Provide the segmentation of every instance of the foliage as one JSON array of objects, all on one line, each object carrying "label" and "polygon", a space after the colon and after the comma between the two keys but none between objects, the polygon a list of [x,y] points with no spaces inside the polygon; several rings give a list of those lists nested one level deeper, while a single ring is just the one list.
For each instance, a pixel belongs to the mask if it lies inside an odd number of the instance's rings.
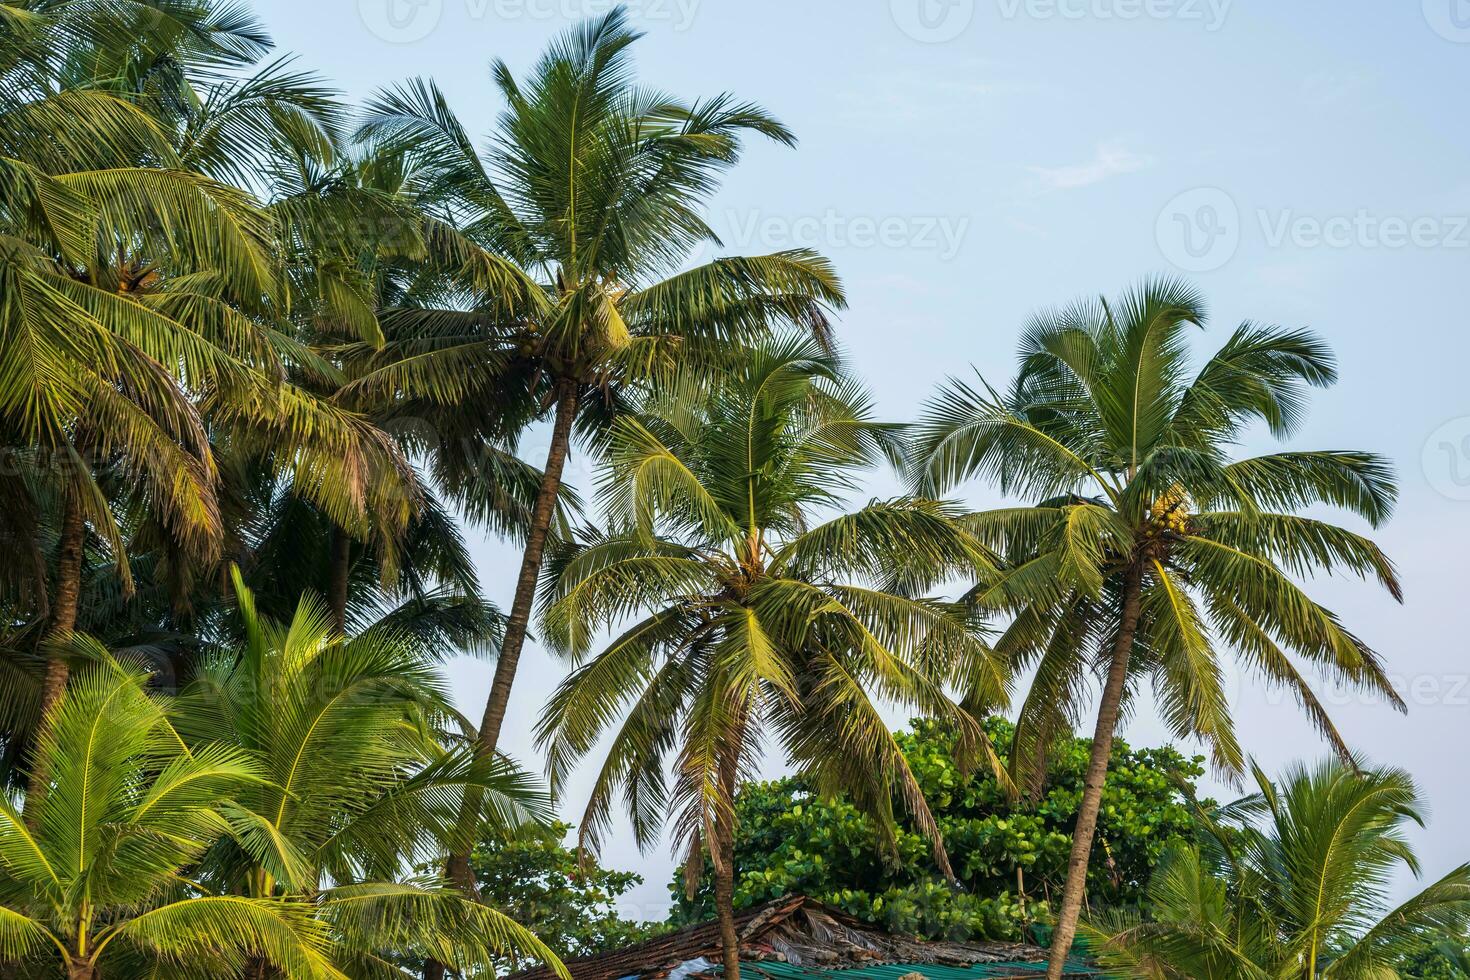
[{"label": "foliage", "polygon": [[[980,578],[966,598],[981,609],[1011,617],[995,651],[1009,676],[1033,678],[1020,707],[1009,759],[1016,784],[1039,792],[1051,747],[1079,724],[1083,706],[1093,704],[1092,677],[1102,680],[1090,764],[1073,839],[1072,867],[1060,905],[1048,976],[1059,979],[1082,905],[1109,749],[1121,716],[1149,689],[1155,709],[1175,737],[1201,739],[1218,769],[1239,774],[1246,761],[1234,729],[1224,661],[1233,657],[1245,671],[1290,694],[1345,762],[1351,754],[1309,679],[1323,672],[1405,709],[1377,653],[1309,595],[1301,580],[1339,571],[1377,584],[1401,601],[1401,585],[1392,562],[1368,536],[1299,512],[1325,505],[1378,527],[1391,513],[1398,491],[1389,462],[1367,451],[1288,451],[1232,460],[1247,431],[1262,425],[1283,440],[1299,429],[1308,391],[1337,381],[1332,350],[1314,333],[1245,322],[1195,369],[1189,334],[1207,321],[1202,297],[1185,283],[1164,279],[1146,282],[1113,301],[1098,299],[1034,316],[1020,342],[1020,370],[1006,393],[951,378],[932,399],[915,429],[909,472],[918,492],[941,493],[967,477],[984,476],[1024,503],[973,515],[967,526],[1003,558],[1000,572]],[[991,692],[977,689],[965,701],[972,713],[991,710]]]},{"label": "foliage", "polygon": [[1008,558],[1006,572],[976,586],[969,598],[982,606],[1015,613],[997,648],[1019,670],[1039,670],[1023,704],[1011,761],[1020,782],[1028,781],[1055,735],[1072,729],[1099,643],[1116,636],[1126,571],[1133,568],[1142,579],[1127,691],[1151,683],[1160,712],[1178,736],[1204,739],[1217,766],[1238,773],[1245,762],[1231,726],[1221,661],[1226,655],[1293,694],[1340,755],[1348,749],[1291,653],[1401,707],[1376,654],[1297,584],[1295,577],[1338,570],[1379,583],[1397,598],[1401,590],[1392,564],[1371,539],[1292,511],[1316,505],[1336,507],[1376,525],[1388,519],[1398,492],[1388,462],[1368,452],[1286,452],[1232,461],[1228,454],[1251,425],[1264,424],[1281,438],[1295,431],[1304,419],[1305,389],[1337,380],[1330,348],[1312,333],[1244,323],[1192,374],[1188,371],[1189,331],[1207,318],[1199,294],[1182,283],[1154,280],[1112,302],[1092,302],[1036,316],[1021,341],[1021,370],[1007,395],[952,379],[917,424],[914,477],[918,486],[941,490],[969,475],[991,476],[1004,492],[1030,498],[1035,505],[990,511],[973,517],[974,532]]},{"label": "foliage", "polygon": [[[941,684],[952,676],[984,675],[990,656],[960,607],[860,584],[879,575],[905,579],[917,588],[981,560],[969,538],[944,506],[923,500],[882,502],[810,527],[807,514],[849,487],[854,472],[892,450],[896,430],[870,419],[866,396],[839,372],[837,362],[810,341],[786,340],[752,349],[739,372],[701,399],[692,383],[681,385],[616,423],[602,486],[614,533],[592,533],[557,556],[546,591],[545,636],[554,647],[578,658],[588,653],[600,625],[645,616],[572,675],[555,694],[540,729],[558,786],[610,725],[618,703],[635,700],[588,805],[581,838],[595,847],[608,824],[614,791],[623,786],[635,793],[634,822],[641,842],[652,840],[665,805],[676,812],[680,847],[699,847],[708,828],[727,820],[735,775],[754,763],[756,739],[764,729],[779,734],[799,768],[826,787],[881,787],[867,799],[884,828],[891,825],[888,787],[896,785],[917,822],[934,829],[908,763],[880,720],[869,692],[915,702],[956,722],[971,757],[980,733],[944,696]],[[672,793],[664,788],[662,759],[677,751],[678,771]]]},{"label": "foliage", "polygon": [[[0,537],[17,557],[0,576],[9,657],[0,709],[7,776],[25,752],[44,704],[65,686],[64,638],[77,628],[187,664],[228,593],[228,563],[245,559],[270,520],[251,505],[287,492],[342,527],[398,532],[417,511],[416,479],[398,443],[364,416],[332,403],[322,381],[338,372],[318,343],[323,324],[362,321],[344,315],[340,271],[303,246],[320,239],[321,226],[293,220],[310,198],[341,227],[378,219],[363,202],[334,195],[346,109],[315,77],[263,59],[272,46],[268,35],[242,4],[161,2],[0,4],[0,135],[4,300],[0,307],[0,428],[6,459]],[[472,613],[477,596],[460,588],[461,609]]]},{"label": "foliage", "polygon": [[95,972],[135,976],[160,967],[168,977],[231,974],[260,959],[303,977],[330,976],[325,932],[306,907],[271,896],[213,894],[191,879],[187,870],[230,830],[226,814],[234,796],[264,782],[265,775],[250,754],[222,742],[186,746],[172,726],[167,703],[145,692],[145,676],[126,672],[99,652],[103,663],[78,676],[52,708],[38,751],[54,783],[43,801],[26,806],[13,797],[0,802],[0,958],[28,963],[62,962],[71,978],[91,978]]},{"label": "foliage", "polygon": [[[159,977],[402,976],[407,965],[481,975],[522,962],[560,963],[526,926],[573,954],[642,934],[609,908],[635,878],[589,866],[575,872],[542,792],[494,749],[540,589],[542,638],[576,662],[538,729],[556,789],[599,744],[610,748],[579,826],[583,845],[600,843],[620,793],[646,846],[672,814],[689,890],[714,880],[682,913],[715,906],[734,980],[733,905],[810,890],[873,920],[938,935],[1017,935],[1057,893],[1069,845],[1085,859],[1098,806],[1106,860],[1089,873],[1095,901],[1126,909],[1151,866],[1225,874],[1208,850],[1164,849],[1184,821],[1171,777],[1196,779],[1198,761],[1110,744],[1117,717],[1151,689],[1175,735],[1202,738],[1222,769],[1242,768],[1219,663],[1227,653],[1295,697],[1345,761],[1349,750],[1308,683],[1306,665],[1393,697],[1378,656],[1297,583],[1316,571],[1346,570],[1399,593],[1394,567],[1366,536],[1295,512],[1323,503],[1379,525],[1397,496],[1387,463],[1367,452],[1286,452],[1232,463],[1230,453],[1251,425],[1288,436],[1302,419],[1305,389],[1336,379],[1329,349],[1311,333],[1245,324],[1191,378],[1186,334],[1204,315],[1194,291],[1170,281],[1037,319],[1024,334],[1020,376],[1006,393],[951,380],[913,429],[881,422],[836,352],[831,317],[847,300],[832,264],[808,249],[689,262],[715,236],[701,214],[752,138],[792,146],[795,136],[763,108],[726,95],[686,102],[639,85],[630,52],[639,35],[623,7],[564,32],[520,80],[499,60],[491,72],[504,112],[478,149],[431,80],[383,89],[358,115],[316,76],[269,57],[271,37],[237,0],[0,0],[0,548],[0,973]],[[1364,938],[1350,909],[1310,947],[1344,977],[1427,956],[1461,917],[1415,907]],[[465,521],[525,545],[508,615],[484,599],[463,531]],[[475,728],[452,708],[438,664],[460,652],[499,654],[483,722]],[[601,462],[596,523],[560,481],[574,438]],[[1027,505],[976,515],[940,497],[969,476],[987,477]],[[847,500],[880,463],[905,467],[913,493],[849,509]],[[1339,875],[1371,904],[1384,857],[1407,856],[1380,820],[1380,847]],[[769,743],[784,749],[798,776],[735,793]],[[1091,748],[1071,737],[1093,673],[1109,675]],[[1244,877],[1238,887],[1293,935],[1286,899]],[[1034,676],[1014,726],[976,721],[1002,711],[1018,677]],[[517,458],[527,431],[552,421],[544,468]],[[1306,801],[1358,787],[1322,775],[1291,777]],[[935,720],[893,737],[878,707],[890,703]],[[1397,815],[1411,812],[1412,786],[1380,772]],[[490,903],[471,901],[474,841]],[[961,602],[937,594],[957,578],[976,583]],[[1459,879],[1426,894],[1449,910]],[[1065,883],[1075,913],[1084,881]],[[1258,842],[1240,826],[1216,837]]]},{"label": "foliage", "polygon": [[[934,722],[919,721],[897,738],[944,835],[960,887],[951,888],[933,862],[924,839],[908,824],[898,832],[895,851],[886,851],[867,818],[845,797],[824,799],[800,778],[745,785],[736,801],[741,830],[736,846],[736,905],[746,907],[785,895],[806,894],[900,933],[939,938],[1021,939],[1028,924],[1046,921],[1048,896],[1059,896],[1070,848],[1070,833],[1089,753],[1089,742],[1073,738],[1053,756],[1045,795],[1035,802],[1016,802],[986,769],[967,774],[954,762],[955,733]],[[1202,773],[1201,760],[1184,757],[1171,748],[1133,750],[1121,742],[1114,746],[1100,829],[1108,858],[1090,871],[1089,894],[1096,906],[1131,906],[1140,901],[1149,874],[1170,840],[1192,832],[1187,790]],[[706,887],[692,901],[680,897],[673,916],[678,923],[697,921],[710,915],[710,893]],[[1012,725],[994,719],[985,728],[998,745],[1009,742]],[[683,884],[675,881],[670,890],[682,897]]]},{"label": "foliage", "polygon": [[[658,924],[632,921],[621,916],[620,899],[643,880],[637,874],[607,869],[590,860],[583,860],[564,842],[572,827],[563,823],[529,824],[485,838],[474,850],[472,860],[483,900],[534,932],[551,949],[564,959],[610,951],[655,935],[664,928]],[[498,964],[498,975],[528,966],[524,959],[508,958]]]},{"label": "foliage", "polygon": [[1395,967],[1400,976],[1420,980],[1465,980],[1470,977],[1470,939],[1462,933],[1435,930],[1427,932],[1400,957]]},{"label": "foliage", "polygon": [[64,948],[72,971],[140,969],[155,962],[170,976],[227,975],[268,962],[291,976],[378,976],[405,949],[419,949],[461,970],[492,970],[494,962],[515,954],[533,957],[560,970],[559,961],[532,933],[495,909],[475,903],[431,877],[401,877],[413,859],[440,853],[458,818],[463,788],[474,785],[487,806],[487,826],[509,827],[529,818],[548,819],[545,800],[513,766],[476,764],[465,744],[442,748],[438,726],[451,712],[431,660],[413,638],[384,627],[351,639],[332,633],[321,605],[308,598],[288,628],[257,618],[249,592],[240,588],[244,643],[205,662],[196,681],[175,700],[145,692],[146,675],[129,673],[91,640],[76,639],[80,652],[99,665],[71,683],[40,743],[51,792],[0,812],[0,862],[15,878],[0,895],[7,916],[49,906],[46,917],[11,921],[0,955],[33,958]]},{"label": "foliage", "polygon": [[1392,872],[1403,868],[1419,875],[1419,865],[1403,831],[1409,824],[1422,824],[1420,795],[1408,773],[1390,768],[1354,770],[1335,760],[1312,767],[1292,766],[1277,783],[1255,768],[1259,792],[1213,814],[1201,812],[1199,841],[1177,843],[1166,853],[1150,883],[1145,915],[1102,915],[1085,929],[1102,962],[1124,976],[1197,980],[1288,977],[1370,980],[1391,975],[1404,956],[1423,954],[1425,937],[1462,932],[1470,920],[1470,863],[1459,867],[1395,906],[1389,899]]},{"label": "foliage", "polygon": [[350,638],[334,632],[324,606],[307,596],[288,625],[263,620],[237,575],[236,584],[243,642],[208,657],[180,699],[177,728],[187,742],[205,738],[231,745],[257,765],[262,782],[239,790],[221,810],[231,832],[202,857],[196,879],[217,893],[295,899],[321,920],[331,963],[346,972],[368,972],[406,947],[432,950],[443,963],[487,970],[495,959],[517,951],[552,960],[535,936],[497,910],[475,904],[434,878],[405,878],[403,870],[442,852],[442,842],[451,839],[466,787],[480,791],[486,825],[503,827],[549,817],[549,806],[530,780],[508,762],[476,763],[464,741],[443,730],[454,715],[431,651],[413,637],[385,625]]},{"label": "foliage", "polygon": [[926,595],[926,591],[986,560],[951,505],[924,499],[878,501],[819,523],[866,468],[896,453],[898,429],[873,419],[867,396],[816,341],[797,337],[754,346],[722,382],[710,388],[689,375],[613,425],[601,487],[611,530],[590,532],[556,556],[546,588],[543,637],[555,648],[580,659],[588,654],[601,627],[627,627],[601,651],[578,667],[554,694],[540,726],[555,789],[610,730],[614,733],[581,823],[583,842],[594,847],[607,829],[617,794],[627,803],[640,846],[650,844],[669,814],[692,882],[711,854],[728,976],[738,970],[731,892],[737,782],[755,765],[769,736],[803,776],[830,792],[842,788],[861,804],[884,836],[894,833],[895,800],[927,838],[939,868],[950,871],[943,839],[908,762],[881,716],[879,703],[897,703],[949,721],[958,732],[957,756],[972,766],[990,743],[945,692],[949,682],[1003,689],[975,618],[960,605]]},{"label": "foliage", "polygon": [[[415,162],[428,186],[445,191],[442,205],[483,258],[468,262],[440,297],[416,296],[393,311],[381,350],[360,343],[345,355],[356,375],[343,393],[349,404],[368,402],[430,407],[447,443],[477,451],[488,441],[455,420],[490,420],[490,434],[513,446],[527,424],[550,414],[553,426],[525,537],[521,567],[476,742],[480,755],[494,755],[527,634],[574,428],[596,449],[614,415],[681,367],[723,365],[741,344],[789,327],[828,342],[830,311],[846,301],[831,264],[809,249],[720,259],[683,269],[700,244],[718,240],[700,214],[751,137],[792,145],[794,136],[762,108],[724,94],[690,103],[641,87],[636,81],[629,49],[640,37],[623,7],[562,33],[520,81],[503,60],[493,63],[491,74],[505,106],[488,146],[479,151],[435,84],[419,78],[375,96],[358,137]],[[438,470],[454,487],[485,484],[483,463],[446,454]],[[453,877],[470,886],[468,854],[460,850],[450,859]]]}]

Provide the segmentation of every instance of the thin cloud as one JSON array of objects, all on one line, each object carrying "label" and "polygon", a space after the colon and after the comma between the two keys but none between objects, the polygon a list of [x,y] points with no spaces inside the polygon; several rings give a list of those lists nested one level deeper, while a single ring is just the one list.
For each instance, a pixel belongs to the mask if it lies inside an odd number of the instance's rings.
[{"label": "thin cloud", "polygon": [[970,59],[957,66],[928,66],[877,72],[864,79],[865,84],[857,89],[845,88],[835,93],[843,119],[888,125],[908,123],[917,124],[953,118],[957,111],[973,112],[976,106],[1001,97],[1035,94],[1046,90],[1046,86],[1016,79],[1008,65],[986,59]]},{"label": "thin cloud", "polygon": [[1314,72],[1303,80],[1300,95],[1301,101],[1306,105],[1319,108],[1357,100],[1373,85],[1375,78],[1370,74],[1359,72],[1344,74],[1324,72]]},{"label": "thin cloud", "polygon": [[1153,165],[1153,157],[1131,151],[1119,142],[1111,141],[1099,145],[1093,158],[1085,163],[1055,167],[1030,167],[1041,189],[1045,191],[1057,191],[1077,189],[1097,184],[1116,176],[1143,170]]}]

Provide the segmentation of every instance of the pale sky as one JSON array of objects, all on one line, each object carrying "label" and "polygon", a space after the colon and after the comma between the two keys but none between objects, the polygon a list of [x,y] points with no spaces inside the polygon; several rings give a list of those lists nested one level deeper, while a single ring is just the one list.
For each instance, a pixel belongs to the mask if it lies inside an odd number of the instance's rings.
[{"label": "pale sky", "polygon": [[[833,259],[851,295],[839,336],[889,419],[908,420],[945,374],[977,368],[998,385],[1010,379],[1017,335],[1028,311],[1090,293],[1113,293],[1151,273],[1187,274],[1209,296],[1214,319],[1199,348],[1214,347],[1243,319],[1312,327],[1330,340],[1340,358],[1342,383],[1315,396],[1295,448],[1375,450],[1395,460],[1404,491],[1396,518],[1376,535],[1401,568],[1408,599],[1403,607],[1357,579],[1319,580],[1312,591],[1385,656],[1411,710],[1408,716],[1329,688],[1324,695],[1347,739],[1373,761],[1411,769],[1432,806],[1428,831],[1414,834],[1429,879],[1470,858],[1462,833],[1470,790],[1470,659],[1464,617],[1470,602],[1470,336],[1464,327],[1470,294],[1470,142],[1463,99],[1470,88],[1470,0],[634,0],[629,9],[647,36],[635,49],[641,81],[688,99],[728,91],[766,106],[802,138],[796,151],[754,145],[709,211],[731,254],[812,245]],[[432,74],[474,134],[486,133],[500,107],[485,69],[498,56],[521,73],[556,31],[610,7],[606,0],[253,0],[280,45],[358,99],[390,80]],[[1242,742],[1271,771],[1326,751],[1292,703],[1242,677],[1235,703]],[[533,648],[524,659],[503,747],[539,770],[529,728],[565,667]],[[645,874],[634,915],[662,918],[672,860],[663,848],[640,857],[625,833],[606,852],[606,863]],[[512,547],[476,536],[476,550],[488,594],[508,607],[517,555]],[[452,668],[462,707],[478,718],[491,668],[466,662]],[[1137,745],[1160,742],[1162,728],[1145,711],[1123,733]],[[875,473],[871,495],[893,493],[892,477]],[[575,786],[563,809],[573,819],[586,799]],[[985,487],[965,487],[975,506],[996,501]],[[545,440],[529,439],[526,454],[540,463]],[[1269,449],[1264,437],[1242,451]]]}]

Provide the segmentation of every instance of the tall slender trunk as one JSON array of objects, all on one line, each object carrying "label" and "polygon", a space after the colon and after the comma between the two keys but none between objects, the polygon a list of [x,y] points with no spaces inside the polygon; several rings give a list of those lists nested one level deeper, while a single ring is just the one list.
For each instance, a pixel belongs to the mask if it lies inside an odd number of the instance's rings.
[{"label": "tall slender trunk", "polygon": [[722,950],[723,974],[725,980],[740,980],[739,941],[733,906],[734,896],[734,855],[733,841],[721,841],[716,845],[722,850],[722,860],[716,864],[714,891]]},{"label": "tall slender trunk", "polygon": [[334,526],[331,533],[330,546],[330,564],[327,597],[335,631],[341,636],[346,633],[346,614],[351,563],[352,538],[341,528]]},{"label": "tall slender trunk", "polygon": [[[78,614],[85,535],[85,524],[75,490],[66,489],[58,545],[55,583],[51,600],[51,619],[42,643],[48,657],[40,708],[40,717],[33,744],[38,745],[50,727],[52,711],[64,695],[69,677],[68,647],[74,633]],[[38,815],[49,787],[50,773],[42,762],[34,761],[30,775],[25,812],[28,818]]]},{"label": "tall slender trunk", "polygon": [[732,750],[721,763],[720,783],[728,810],[717,814],[715,825],[715,840],[711,842],[712,849],[718,849],[715,862],[715,902],[721,942],[724,980],[740,980],[739,938],[735,923],[734,902],[735,869],[734,846],[736,832],[734,812],[734,802],[738,779],[739,756]]},{"label": "tall slender trunk", "polygon": [[488,698],[477,739],[477,755],[482,758],[495,753],[528,628],[541,568],[544,551],[560,490],[565,463],[569,453],[571,433],[579,400],[578,384],[573,380],[562,380],[558,385],[554,425],[542,478],[533,510],[532,520],[491,691]]},{"label": "tall slender trunk", "polygon": [[1047,976],[1048,980],[1061,980],[1075,935],[1085,894],[1090,855],[1122,698],[1126,683],[1130,656],[1140,614],[1143,567],[1136,561],[1126,574],[1120,624],[1099,709],[1083,794],[1080,802],[1064,893],[1051,948]]},{"label": "tall slender trunk", "polygon": [[[565,378],[557,383],[553,430],[541,481],[539,486],[512,605],[495,672],[475,744],[475,759],[480,760],[495,755],[531,616],[545,547],[560,491],[563,472],[570,448],[571,432],[579,401],[577,381]],[[477,888],[470,860],[475,813],[479,808],[479,794],[468,790],[460,827],[461,840],[452,852],[445,868],[449,880],[469,896],[476,896]],[[424,969],[425,980],[439,980],[445,975],[443,966],[431,961]]]}]

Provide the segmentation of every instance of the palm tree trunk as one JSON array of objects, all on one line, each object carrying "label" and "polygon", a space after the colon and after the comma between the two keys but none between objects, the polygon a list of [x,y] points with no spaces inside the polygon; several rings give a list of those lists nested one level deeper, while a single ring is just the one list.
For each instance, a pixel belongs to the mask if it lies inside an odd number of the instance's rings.
[{"label": "palm tree trunk", "polygon": [[738,779],[738,756],[732,750],[723,761],[719,776],[725,802],[729,811],[717,813],[715,824],[715,840],[710,845],[718,850],[715,862],[715,902],[721,940],[724,980],[740,980],[739,938],[735,923],[734,900],[735,867],[734,856],[735,827],[734,818],[734,802]]},{"label": "palm tree trunk", "polygon": [[67,972],[68,980],[95,980],[97,975],[95,967],[92,963],[73,959],[67,963]]},{"label": "palm tree trunk", "polygon": [[740,980],[739,941],[733,906],[734,896],[734,850],[732,841],[721,841],[716,844],[722,851],[721,861],[717,862],[715,870],[715,900],[721,940],[723,965],[723,977],[727,980]]},{"label": "palm tree trunk", "polygon": [[328,587],[328,602],[334,628],[338,635],[346,635],[346,614],[351,561],[351,550],[352,542],[350,536],[339,527],[334,526],[331,533],[330,546],[330,563]]},{"label": "palm tree trunk", "polygon": [[[552,436],[534,508],[515,593],[491,688],[475,743],[476,760],[492,757],[496,750],[532,611],[545,547],[561,488],[561,479],[570,448],[571,432],[579,402],[579,392],[576,380],[564,379],[558,383]],[[474,811],[478,810],[478,795],[468,790],[460,830],[463,843],[452,851],[446,866],[446,877],[467,895],[476,896],[477,888],[470,860]],[[424,968],[424,980],[439,980],[445,975],[443,966],[431,961]]]},{"label": "palm tree trunk", "polygon": [[[40,719],[33,743],[38,745],[49,727],[51,713],[64,694],[69,677],[67,647],[74,633],[78,615],[85,534],[85,525],[79,500],[74,490],[65,491],[58,547],[55,585],[51,599],[51,620],[43,642],[48,658],[40,708]],[[29,782],[26,809],[27,818],[38,815],[49,785],[50,773],[40,764],[33,764]]]},{"label": "palm tree trunk", "polygon": [[495,752],[530,620],[546,542],[560,492],[562,475],[569,452],[571,432],[579,400],[578,384],[573,380],[559,381],[553,431],[512,604],[492,686],[478,733],[477,755],[483,758]]},{"label": "palm tree trunk", "polygon": [[1060,980],[1075,936],[1086,889],[1088,867],[1106,775],[1128,671],[1130,655],[1140,614],[1143,568],[1136,561],[1126,574],[1120,624],[1100,705],[1082,797],[1079,807],[1063,897],[1049,957],[1047,980]]}]

